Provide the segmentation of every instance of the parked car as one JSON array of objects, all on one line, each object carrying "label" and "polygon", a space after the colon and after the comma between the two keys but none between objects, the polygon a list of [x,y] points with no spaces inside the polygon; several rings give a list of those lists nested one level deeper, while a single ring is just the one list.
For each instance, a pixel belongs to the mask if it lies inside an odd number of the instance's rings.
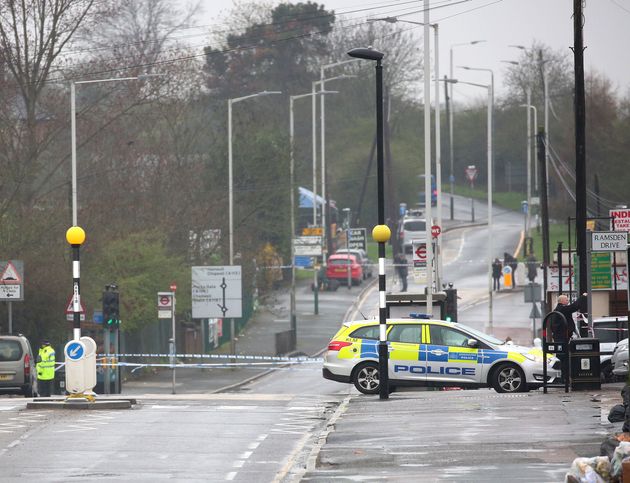
[{"label": "parked car", "polygon": [[363,271],[363,279],[370,278],[373,276],[373,270],[372,265],[369,260],[365,251],[361,249],[349,249],[341,248],[334,253],[339,254],[349,253],[355,256],[362,267]]},{"label": "parked car", "polygon": [[37,390],[37,379],[35,367],[35,360],[28,339],[19,333],[18,335],[0,335],[0,393],[14,393],[18,392],[22,394],[26,397],[33,397]]},{"label": "parked car", "polygon": [[623,339],[627,336],[627,317],[604,317],[593,320],[593,327],[594,337],[600,340],[600,364],[603,381],[612,382],[613,378],[613,364],[612,359],[615,348],[619,341]]},{"label": "parked car", "polygon": [[401,221],[399,232],[399,238],[401,247],[404,253],[411,254],[412,252],[413,241],[426,242],[426,221],[424,218],[410,217],[404,217]]},{"label": "parked car", "polygon": [[613,367],[612,371],[614,379],[623,381],[627,379],[628,375],[628,362],[629,358],[628,347],[628,338],[622,340],[617,344],[612,357],[612,363]]},{"label": "parked car", "polygon": [[333,254],[328,258],[326,276],[330,279],[334,279],[338,280],[342,283],[347,280],[348,272],[348,264],[350,267],[350,276],[352,285],[361,285],[363,278],[363,271],[360,263],[359,263],[354,255],[343,253],[345,254]]}]

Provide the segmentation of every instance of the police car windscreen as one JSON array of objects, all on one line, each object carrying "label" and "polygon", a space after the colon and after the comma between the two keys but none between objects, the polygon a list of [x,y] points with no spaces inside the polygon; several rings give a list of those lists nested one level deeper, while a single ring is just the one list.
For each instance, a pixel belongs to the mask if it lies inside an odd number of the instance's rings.
[{"label": "police car windscreen", "polygon": [[21,346],[19,342],[15,340],[0,340],[0,362],[19,361],[22,356],[22,350]]},{"label": "police car windscreen", "polygon": [[408,221],[404,223],[404,230],[411,231],[422,231],[426,230],[426,225],[424,221]]}]

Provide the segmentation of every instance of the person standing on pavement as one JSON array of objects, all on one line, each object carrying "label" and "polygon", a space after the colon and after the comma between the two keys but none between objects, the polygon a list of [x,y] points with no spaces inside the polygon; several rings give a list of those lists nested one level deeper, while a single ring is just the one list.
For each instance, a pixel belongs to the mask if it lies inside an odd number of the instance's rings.
[{"label": "person standing on pavement", "polygon": [[554,314],[551,325],[553,340],[555,342],[567,342],[575,332],[576,327],[573,317],[573,313],[581,310],[585,305],[587,301],[587,294],[584,293],[574,302],[570,304],[568,296],[564,294],[559,295],[556,307],[555,306],[554,311],[563,314],[566,320],[566,329],[563,325],[560,316]]},{"label": "person standing on pavement", "polygon": [[500,291],[500,279],[502,275],[502,265],[498,258],[495,258],[494,262],[492,264],[493,291]]},{"label": "person standing on pavement", "polygon": [[39,350],[36,367],[38,383],[38,394],[43,397],[50,397],[52,392],[52,388],[55,376],[55,352],[48,340],[43,340]]},{"label": "person standing on pavement", "polygon": [[408,274],[407,259],[403,253],[399,252],[394,258],[395,266],[396,271],[400,279],[402,287],[402,292],[407,292],[407,280]]}]

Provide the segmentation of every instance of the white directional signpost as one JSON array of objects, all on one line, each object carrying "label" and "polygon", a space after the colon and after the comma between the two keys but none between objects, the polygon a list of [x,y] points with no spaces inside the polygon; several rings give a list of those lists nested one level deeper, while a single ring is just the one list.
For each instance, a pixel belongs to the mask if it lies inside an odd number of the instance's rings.
[{"label": "white directional signpost", "polygon": [[322,256],[322,236],[299,236],[294,238],[294,256]]},{"label": "white directional signpost", "polygon": [[7,301],[8,313],[8,332],[10,335],[13,331],[12,308],[12,301],[24,301],[23,281],[24,277],[23,260],[10,260],[8,261],[0,261],[0,300]]},{"label": "white directional signpost", "polygon": [[[474,182],[477,176],[478,171],[475,165],[470,165],[465,169],[466,177],[470,184],[471,189],[474,189]],[[473,223],[475,219],[474,206],[474,196],[471,196],[471,220]]]},{"label": "white directional signpost", "polygon": [[78,340],[72,340],[67,343],[64,348],[65,360],[66,390],[73,395],[82,395],[87,391],[91,391],[96,384],[96,343],[92,338],[83,336]]},{"label": "white directional signpost", "polygon": [[[192,267],[192,315],[193,319],[202,318],[231,318],[231,346],[232,354],[235,354],[235,331],[234,318],[242,318],[242,285],[241,266],[236,265],[232,266],[206,266]],[[320,239],[322,237],[313,237]]]}]

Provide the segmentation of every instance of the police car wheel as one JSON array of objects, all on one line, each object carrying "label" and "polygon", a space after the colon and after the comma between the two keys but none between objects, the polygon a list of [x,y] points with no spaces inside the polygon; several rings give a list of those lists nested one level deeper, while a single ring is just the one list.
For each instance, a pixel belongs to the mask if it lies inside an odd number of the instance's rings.
[{"label": "police car wheel", "polygon": [[355,371],[354,384],[358,391],[364,394],[375,394],[379,393],[380,382],[378,366],[375,362],[367,362],[357,366]]},{"label": "police car wheel", "polygon": [[495,390],[500,393],[513,393],[526,391],[527,386],[525,376],[522,370],[518,366],[511,364],[503,364],[494,371],[492,377],[492,385]]}]

